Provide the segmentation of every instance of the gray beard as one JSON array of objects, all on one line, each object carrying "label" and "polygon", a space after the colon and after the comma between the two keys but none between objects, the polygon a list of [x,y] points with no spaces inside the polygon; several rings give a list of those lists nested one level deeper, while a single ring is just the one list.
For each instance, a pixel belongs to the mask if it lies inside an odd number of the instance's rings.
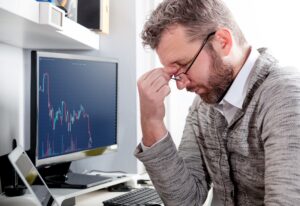
[{"label": "gray beard", "polygon": [[234,79],[234,75],[233,66],[224,63],[221,58],[217,55],[215,51],[211,51],[211,58],[213,59],[213,63],[210,67],[211,73],[208,80],[209,86],[210,91],[209,92],[205,94],[201,94],[200,96],[203,100],[205,102],[209,104],[216,104],[220,102],[223,98],[229,89]]}]

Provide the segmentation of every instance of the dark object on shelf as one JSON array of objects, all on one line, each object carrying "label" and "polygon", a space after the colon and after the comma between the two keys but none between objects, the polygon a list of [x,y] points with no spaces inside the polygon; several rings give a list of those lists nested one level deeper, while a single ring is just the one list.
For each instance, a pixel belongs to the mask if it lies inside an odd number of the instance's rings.
[{"label": "dark object on shelf", "polygon": [[[12,173],[12,177],[8,177],[11,178],[12,184],[4,187],[4,191],[5,195],[11,197],[16,196],[20,196],[26,193],[25,192],[26,187],[24,185],[20,185],[19,182],[19,178],[15,170],[14,169]],[[16,139],[13,139],[12,146],[13,149],[15,149],[17,145],[17,143]],[[12,168],[11,166],[10,164],[10,168]]]},{"label": "dark object on shelf", "polygon": [[25,193],[25,191],[26,187],[22,185],[8,185],[10,186],[6,186],[4,189],[5,195],[9,197],[18,196],[24,195]]},{"label": "dark object on shelf", "polygon": [[90,29],[96,30],[100,30],[100,0],[78,0],[77,20],[78,23]]},{"label": "dark object on shelf", "polygon": [[85,27],[86,27],[96,32],[99,32],[103,34],[109,34],[109,0],[78,0],[77,18],[77,22]]}]

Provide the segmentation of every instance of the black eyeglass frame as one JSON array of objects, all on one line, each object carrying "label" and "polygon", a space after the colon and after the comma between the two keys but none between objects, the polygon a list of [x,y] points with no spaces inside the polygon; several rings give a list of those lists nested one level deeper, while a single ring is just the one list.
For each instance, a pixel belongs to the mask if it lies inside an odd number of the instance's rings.
[{"label": "black eyeglass frame", "polygon": [[174,75],[170,78],[176,81],[180,80],[180,78],[181,80],[180,75],[184,74],[186,75],[187,73],[191,68],[201,52],[211,36],[215,35],[216,31],[214,32],[209,33],[203,42],[200,48],[196,54],[193,58],[191,62],[185,71],[180,73],[176,75]]}]

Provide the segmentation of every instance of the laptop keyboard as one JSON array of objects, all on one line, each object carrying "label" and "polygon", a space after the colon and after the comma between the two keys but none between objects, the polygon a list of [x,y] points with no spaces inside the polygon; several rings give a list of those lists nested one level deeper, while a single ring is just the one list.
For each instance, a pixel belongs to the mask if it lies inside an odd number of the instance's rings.
[{"label": "laptop keyboard", "polygon": [[162,201],[158,195],[155,189],[149,188],[140,188],[129,192],[123,195],[104,201],[103,204],[105,206],[163,206],[163,202]]}]

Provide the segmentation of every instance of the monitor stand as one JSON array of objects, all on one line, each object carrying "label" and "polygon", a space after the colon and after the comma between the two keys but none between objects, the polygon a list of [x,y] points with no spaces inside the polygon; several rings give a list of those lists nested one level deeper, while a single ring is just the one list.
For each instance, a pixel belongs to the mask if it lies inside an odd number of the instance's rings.
[{"label": "monitor stand", "polygon": [[108,182],[112,181],[114,179],[111,177],[99,175],[93,175],[74,173],[69,171],[70,162],[67,163],[63,163],[54,165],[50,165],[43,167],[38,168],[48,187],[55,188],[67,188],[82,189],[91,187]]}]

